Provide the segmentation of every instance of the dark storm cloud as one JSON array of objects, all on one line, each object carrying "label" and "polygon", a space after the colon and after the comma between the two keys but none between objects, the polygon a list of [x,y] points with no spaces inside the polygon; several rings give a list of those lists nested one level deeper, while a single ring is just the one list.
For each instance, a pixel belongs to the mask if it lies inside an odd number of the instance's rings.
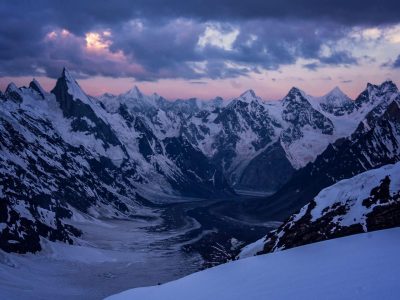
[{"label": "dark storm cloud", "polygon": [[[300,58],[316,60],[315,64],[309,64],[304,67],[311,69],[327,65],[346,65],[358,63],[349,53],[335,50],[332,46],[332,54],[321,57],[321,47],[325,45],[334,45],[336,41],[344,36],[352,25],[388,24],[398,22],[399,1],[375,1],[281,0],[265,1],[209,0],[181,1],[145,0],[87,1],[33,0],[9,1],[0,2],[0,76],[9,76],[45,74],[51,77],[57,77],[61,67],[66,66],[77,71],[82,76],[102,75],[115,77],[128,76],[141,80],[156,80],[162,78],[183,78],[195,80],[201,78],[232,78],[263,70],[274,70],[283,65],[294,64]],[[111,50],[114,54],[121,51],[128,60],[124,63],[85,52],[84,36],[86,32],[109,29],[113,32]],[[197,44],[206,27],[207,22],[219,23],[221,32],[236,29],[240,31],[230,51],[211,44],[199,49]],[[65,40],[45,41],[46,33],[65,28],[73,34]],[[135,21],[144,26],[135,28]]]},{"label": "dark storm cloud", "polygon": [[71,0],[67,1],[57,0],[32,0],[8,1],[4,0],[3,5],[14,13],[22,12],[30,14],[39,13],[50,21],[76,30],[80,28],[87,29],[94,24],[110,25],[138,17],[149,19],[167,19],[180,17],[197,19],[203,21],[224,21],[275,18],[273,19],[301,19],[328,20],[346,24],[377,24],[399,22],[400,3],[396,0],[334,0],[249,0],[245,1],[241,0],[167,0],[116,0],[112,1],[106,0]]},{"label": "dark storm cloud", "polygon": [[[332,54],[328,56],[320,56],[321,45],[333,45],[336,40],[342,38],[347,32],[346,28],[341,25],[340,29],[337,24],[326,24],[324,29],[315,23],[307,21],[284,23],[271,20],[260,20],[237,22],[215,28],[225,34],[237,30],[238,34],[230,50],[209,43],[199,50],[198,41],[206,28],[205,24],[187,20],[174,20],[166,24],[151,24],[145,21],[140,27],[135,23],[126,24],[118,29],[111,49],[115,51],[120,49],[134,61],[139,62],[148,71],[135,78],[143,80],[154,80],[165,77],[173,78],[180,77],[191,79],[201,78],[205,76],[212,79],[243,76],[251,72],[259,72],[264,69],[269,70],[275,70],[284,65],[294,64],[300,58],[320,60],[319,66],[326,65],[348,65],[356,63],[356,59],[346,52],[333,50]],[[192,66],[197,63],[202,63],[202,72],[196,72]]]}]

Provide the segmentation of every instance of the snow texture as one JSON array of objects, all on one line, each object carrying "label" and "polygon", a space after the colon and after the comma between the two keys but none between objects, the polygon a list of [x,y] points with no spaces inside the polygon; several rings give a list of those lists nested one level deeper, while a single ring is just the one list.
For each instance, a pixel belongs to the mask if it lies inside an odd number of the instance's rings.
[{"label": "snow texture", "polygon": [[140,288],[126,291],[106,299],[111,300],[184,300],[188,299],[195,300],[217,299],[221,300],[295,299],[398,299],[400,292],[398,281],[400,274],[400,259],[398,252],[400,245],[400,228],[395,228],[322,242],[276,253],[253,257],[233,262],[190,275],[184,278],[159,286]]}]

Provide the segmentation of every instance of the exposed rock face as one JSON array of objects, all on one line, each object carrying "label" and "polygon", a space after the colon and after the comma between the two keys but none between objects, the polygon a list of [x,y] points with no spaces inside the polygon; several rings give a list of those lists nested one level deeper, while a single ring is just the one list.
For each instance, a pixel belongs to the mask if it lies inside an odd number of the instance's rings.
[{"label": "exposed rock face", "polygon": [[300,128],[309,125],[315,129],[317,128],[321,130],[323,134],[332,134],[334,126],[331,120],[330,120],[321,113],[314,109],[303,93],[297,88],[292,88],[289,92],[287,96],[283,100],[283,105],[284,109],[282,114],[282,118],[286,121],[290,123],[293,127]]},{"label": "exposed rock face", "polygon": [[[40,238],[73,242],[80,232],[66,224],[65,220],[77,212],[89,213],[96,217],[129,217],[145,207],[150,193],[211,198],[232,195],[232,187],[268,191],[274,191],[284,186],[268,203],[287,214],[309,201],[323,188],[343,178],[399,159],[399,112],[397,88],[390,82],[377,86],[370,85],[354,104],[354,109],[338,109],[349,101],[338,91],[318,101],[294,87],[282,101],[265,102],[250,89],[229,103],[219,98],[207,102],[196,99],[169,101],[155,94],[146,97],[137,87],[119,96],[105,95],[99,99],[88,96],[66,69],[62,74],[51,93],[46,92],[35,79],[26,88],[10,84],[4,94],[0,93],[0,199],[5,207],[0,222],[0,245],[3,250],[23,252],[40,250]],[[261,214],[265,208],[264,201],[256,210]],[[346,126],[341,125],[342,120],[347,120]],[[342,138],[330,146],[338,138]]]},{"label": "exposed rock face", "polygon": [[[281,226],[277,231],[266,238],[263,253],[286,249],[320,241],[349,235],[364,232],[400,226],[400,162],[395,165],[390,165],[363,173],[351,179],[342,181],[335,185],[320,192],[318,196]],[[368,197],[358,195],[365,194],[365,189],[370,190]],[[375,186],[369,186],[376,184],[377,178],[380,182]]]},{"label": "exposed rock face", "polygon": [[[379,85],[368,85],[365,91],[353,102],[339,88],[335,88],[325,96],[317,98],[307,95],[297,88],[292,88],[281,101],[263,101],[250,89],[228,103],[219,98],[208,101],[204,101],[194,98],[169,101],[155,94],[147,97],[136,88],[118,96],[106,95],[102,96],[106,109],[110,112],[117,112],[123,116],[129,127],[138,114],[160,141],[166,138],[183,136],[194,147],[199,149],[217,168],[221,170],[231,186],[240,189],[247,189],[276,191],[292,177],[293,169],[298,170],[313,162],[327,147],[338,139],[350,136],[369,112],[379,107],[386,109],[383,104],[391,102],[398,92],[396,86],[389,81]],[[276,180],[268,175],[279,170]],[[261,180],[260,174],[272,180]],[[281,159],[274,159],[278,154]],[[284,153],[276,150],[282,148]]]},{"label": "exposed rock face", "polygon": [[283,186],[291,177],[295,170],[286,157],[286,154],[280,143],[281,142],[276,142],[250,161],[250,162],[242,172],[239,182],[240,187],[251,190],[255,187],[265,187],[266,191],[272,192]]},{"label": "exposed rock face", "polygon": [[60,105],[60,107],[63,113],[64,117],[73,119],[71,125],[73,130],[76,131],[86,132],[89,134],[94,134],[95,137],[102,140],[106,148],[110,145],[116,146],[121,144],[116,135],[111,128],[101,117],[97,115],[94,108],[95,104],[90,100],[88,96],[84,94],[77,82],[73,79],[68,70],[64,69],[61,77],[57,80],[56,85],[52,91]]},{"label": "exposed rock face", "polygon": [[320,190],[333,184],[342,179],[349,178],[362,172],[388,164],[397,163],[400,159],[400,110],[399,98],[393,98],[389,104],[385,102],[371,111],[359,125],[353,134],[349,137],[337,140],[334,144],[329,145],[326,150],[316,158],[314,162],[295,172],[287,183],[283,185],[279,191],[269,198],[254,202],[252,205],[248,205],[246,209],[261,216],[269,211],[273,202],[275,208],[288,212],[295,212],[317,195]]},{"label": "exposed rock face", "polygon": [[[40,239],[73,243],[81,233],[78,229],[68,225],[66,221],[76,213],[86,213],[95,217],[128,218],[146,209],[148,201],[139,194],[138,190],[150,186],[160,192],[207,197],[231,194],[232,192],[224,177],[205,155],[193,147],[178,140],[175,144],[174,151],[170,150],[171,141],[161,139],[155,135],[153,129],[142,116],[126,111],[126,114],[109,114],[101,103],[85,94],[66,69],[51,93],[45,92],[35,80],[28,87],[18,88],[11,84],[0,102],[0,250],[23,253],[40,251],[42,247]],[[190,162],[191,155],[195,155],[196,159]]]},{"label": "exposed rock face", "polygon": [[276,230],[268,234],[263,240],[263,248],[254,254],[268,253],[295,247],[324,240],[346,236],[353,234],[400,226],[400,162],[393,165],[388,165],[362,173],[349,179],[343,180],[323,190],[308,204],[300,209],[300,211],[293,215]]}]

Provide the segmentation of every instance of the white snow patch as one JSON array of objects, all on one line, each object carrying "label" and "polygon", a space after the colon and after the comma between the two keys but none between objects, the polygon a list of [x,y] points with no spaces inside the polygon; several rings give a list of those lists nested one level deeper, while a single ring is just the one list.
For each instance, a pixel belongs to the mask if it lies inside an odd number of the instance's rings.
[{"label": "white snow patch", "polygon": [[225,264],[158,286],[133,289],[112,296],[106,299],[113,300],[129,299],[134,300],[193,300],[216,299],[222,300],[299,299],[398,299],[400,292],[398,281],[400,274],[400,259],[398,252],[400,245],[400,228],[395,228],[317,243],[271,254],[253,257]]}]

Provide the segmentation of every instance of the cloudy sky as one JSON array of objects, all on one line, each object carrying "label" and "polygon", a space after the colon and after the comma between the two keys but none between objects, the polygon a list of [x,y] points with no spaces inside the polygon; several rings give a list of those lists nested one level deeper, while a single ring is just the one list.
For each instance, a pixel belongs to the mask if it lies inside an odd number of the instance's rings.
[{"label": "cloudy sky", "polygon": [[51,89],[64,66],[70,69],[87,92],[95,96],[107,92],[118,93],[126,91],[136,84],[146,93],[156,92],[170,98],[194,96],[204,98],[210,98],[219,95],[227,98],[236,96],[246,89],[252,88],[265,99],[275,99],[284,96],[291,86],[298,86],[313,95],[321,95],[338,85],[351,96],[356,96],[365,86],[367,82],[379,83],[389,78],[400,84],[400,0],[392,0],[180,0],[67,0],[1,0],[0,5],[0,89],[4,89],[10,81],[25,86],[33,76],[47,89]]}]

